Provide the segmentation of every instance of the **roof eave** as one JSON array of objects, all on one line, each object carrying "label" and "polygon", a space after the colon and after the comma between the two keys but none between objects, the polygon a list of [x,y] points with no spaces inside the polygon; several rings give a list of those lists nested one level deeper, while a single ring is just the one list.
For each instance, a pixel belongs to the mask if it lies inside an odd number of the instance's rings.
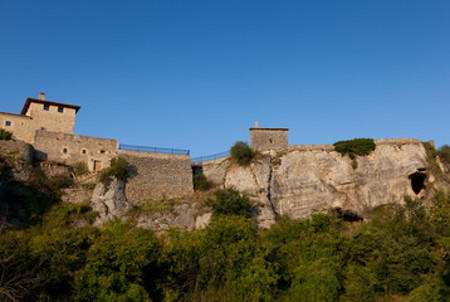
[{"label": "roof eave", "polygon": [[64,103],[55,102],[47,100],[43,100],[32,98],[27,98],[26,102],[25,103],[21,112],[21,115],[25,115],[28,110],[29,107],[32,102],[37,103],[45,104],[63,107],[68,108],[75,109],[77,113],[81,107],[77,105],[68,104]]}]

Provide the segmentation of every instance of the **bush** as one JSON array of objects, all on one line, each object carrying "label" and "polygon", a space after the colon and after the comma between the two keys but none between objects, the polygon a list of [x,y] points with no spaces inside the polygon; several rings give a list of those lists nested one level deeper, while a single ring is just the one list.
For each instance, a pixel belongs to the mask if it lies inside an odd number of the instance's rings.
[{"label": "bush", "polygon": [[212,197],[207,197],[205,200],[206,205],[210,206],[213,210],[213,216],[224,215],[236,215],[246,217],[251,217],[251,206],[248,198],[246,195],[242,195],[236,190],[231,188],[227,189],[219,189],[214,192]]},{"label": "bush", "polygon": [[344,157],[347,153],[351,159],[355,159],[356,155],[364,156],[369,154],[377,148],[373,139],[363,138],[359,138],[357,139],[350,140],[344,141],[339,141],[333,144],[335,151],[339,152]]},{"label": "bush", "polygon": [[231,158],[240,165],[248,165],[251,161],[254,156],[254,151],[251,149],[247,143],[242,141],[238,141],[232,146],[230,151],[231,155]]},{"label": "bush", "polygon": [[439,150],[439,158],[444,162],[448,164],[450,164],[450,146],[448,145],[443,145]]},{"label": "bush", "polygon": [[0,140],[11,140],[12,138],[12,133],[2,128],[0,128]]},{"label": "bush", "polygon": [[193,179],[194,183],[194,189],[203,191],[209,189],[210,187],[210,185],[206,178],[206,176],[202,173],[197,173],[199,174],[195,174]]},{"label": "bush", "polygon": [[78,162],[73,165],[73,170],[76,176],[80,176],[85,175],[89,173],[89,170],[87,164],[84,162]]},{"label": "bush", "polygon": [[111,160],[111,162],[110,167],[103,169],[99,177],[100,181],[104,184],[105,187],[109,186],[110,183],[113,177],[114,177],[119,180],[123,180],[126,178],[128,169],[129,168],[129,164],[124,158],[120,157],[116,157]]}]

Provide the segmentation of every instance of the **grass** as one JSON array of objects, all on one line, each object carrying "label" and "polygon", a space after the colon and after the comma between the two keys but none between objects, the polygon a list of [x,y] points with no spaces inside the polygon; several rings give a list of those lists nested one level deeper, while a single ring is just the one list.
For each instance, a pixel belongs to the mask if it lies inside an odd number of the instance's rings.
[{"label": "grass", "polygon": [[80,186],[87,189],[91,189],[95,188],[96,184],[97,183],[91,182],[87,182],[89,183],[82,183]]},{"label": "grass", "polygon": [[132,207],[127,211],[127,215],[131,216],[132,217],[137,217],[143,214],[156,212],[171,211],[172,211],[175,205],[180,204],[180,202],[178,199],[162,200],[147,199],[147,200],[136,205],[132,205]]}]

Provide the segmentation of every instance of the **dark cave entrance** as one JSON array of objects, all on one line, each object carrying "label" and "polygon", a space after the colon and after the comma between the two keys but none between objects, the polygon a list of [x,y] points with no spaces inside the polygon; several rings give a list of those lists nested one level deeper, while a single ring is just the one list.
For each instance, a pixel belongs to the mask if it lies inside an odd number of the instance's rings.
[{"label": "dark cave entrance", "polygon": [[363,217],[362,217],[356,213],[349,210],[345,210],[339,207],[338,207],[331,209],[330,213],[337,213],[338,217],[341,219],[342,219],[347,222],[353,222],[362,221],[364,220]]},{"label": "dark cave entrance", "polygon": [[425,184],[426,174],[418,172],[417,172],[410,175],[409,176],[410,182],[411,180],[411,185],[412,189],[416,195],[420,193],[424,188],[425,190]]}]

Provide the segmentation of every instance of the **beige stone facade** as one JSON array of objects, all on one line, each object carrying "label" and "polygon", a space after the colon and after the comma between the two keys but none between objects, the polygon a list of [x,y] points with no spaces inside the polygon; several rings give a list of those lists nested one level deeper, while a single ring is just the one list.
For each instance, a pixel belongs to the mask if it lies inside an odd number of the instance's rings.
[{"label": "beige stone facade", "polygon": [[37,130],[45,130],[55,132],[69,133],[73,134],[75,125],[75,118],[77,110],[71,107],[65,107],[54,103],[44,102],[40,103],[32,101],[29,106],[25,114],[26,116],[30,116],[32,119],[32,123],[36,131]]},{"label": "beige stone facade", "polygon": [[104,168],[109,166],[111,159],[116,156],[119,148],[119,144],[117,140],[106,139],[93,137],[82,136],[74,134],[75,118],[80,106],[45,100],[45,93],[40,93],[39,99],[29,98],[26,101],[20,114],[4,113],[0,112],[0,127],[13,133],[13,139],[20,140],[32,145],[36,151],[36,157],[41,160],[48,160],[73,164],[79,162],[86,162],[90,171],[99,171]]},{"label": "beige stone facade", "polygon": [[31,144],[33,142],[34,138],[35,127],[33,127],[32,118],[28,116],[16,114],[6,113],[0,112],[0,127],[8,131],[13,133],[14,138]]},{"label": "beige stone facade", "polygon": [[37,130],[35,135],[34,144],[33,144],[36,151],[36,157],[41,160],[48,160],[62,162],[71,165],[81,161],[87,164],[90,171],[98,171],[110,165],[110,160],[117,155],[120,143],[116,140],[76,135],[67,133],[46,131],[42,130]]},{"label": "beige stone facade", "polygon": [[0,112],[0,127],[13,133],[13,138],[23,141],[30,144],[34,144],[34,138],[36,130],[43,130],[73,134],[74,133],[75,119],[76,114],[80,108],[79,106],[45,100],[45,94],[41,93],[40,95],[40,99],[28,98],[25,103],[21,113],[19,114],[6,113]]},{"label": "beige stone facade", "polygon": [[250,128],[251,148],[258,151],[267,151],[271,150],[278,151],[284,151],[288,149],[288,138],[287,133],[289,129],[287,128],[260,128],[256,127],[254,128]]}]

